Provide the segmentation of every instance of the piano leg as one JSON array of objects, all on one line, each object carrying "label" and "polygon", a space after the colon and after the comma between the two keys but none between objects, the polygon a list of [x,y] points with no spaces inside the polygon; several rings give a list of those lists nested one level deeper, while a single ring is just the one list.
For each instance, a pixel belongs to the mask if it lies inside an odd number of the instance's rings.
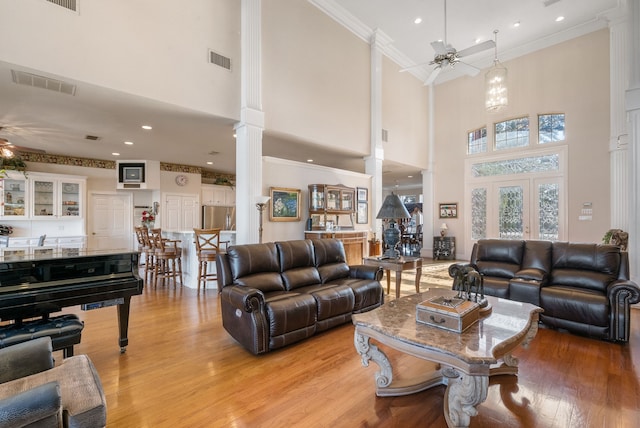
[{"label": "piano leg", "polygon": [[125,354],[126,350],[126,346],[128,345],[128,328],[130,308],[130,302],[131,298],[131,296],[124,297],[124,302],[117,305],[118,318],[119,330],[119,338],[120,352]]}]

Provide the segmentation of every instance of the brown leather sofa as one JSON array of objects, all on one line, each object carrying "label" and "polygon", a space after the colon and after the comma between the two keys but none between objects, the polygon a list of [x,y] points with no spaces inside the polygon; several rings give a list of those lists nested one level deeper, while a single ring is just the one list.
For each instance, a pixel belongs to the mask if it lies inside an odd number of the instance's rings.
[{"label": "brown leather sofa", "polygon": [[628,253],[621,251],[618,246],[596,244],[526,240],[482,239],[474,245],[469,263],[452,265],[449,272],[453,278],[456,269],[470,265],[482,275],[485,294],[533,304],[545,309],[539,318],[545,325],[596,338],[624,342],[629,340],[630,305],[640,302],[640,289],[637,284],[629,279]]},{"label": "brown leather sofa", "polygon": [[245,348],[256,355],[286,346],[338,325],[351,321],[351,314],[368,311],[383,304],[383,289],[379,281],[382,276],[382,270],[373,266],[347,266],[343,243],[333,239],[299,240],[271,243],[229,246],[226,253],[218,256],[216,262],[224,328]]}]

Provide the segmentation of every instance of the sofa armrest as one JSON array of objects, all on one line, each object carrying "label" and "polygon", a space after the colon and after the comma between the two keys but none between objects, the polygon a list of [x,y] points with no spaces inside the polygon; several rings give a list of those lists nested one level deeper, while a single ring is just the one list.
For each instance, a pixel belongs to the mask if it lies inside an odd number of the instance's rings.
[{"label": "sofa armrest", "polygon": [[2,383],[24,377],[50,369],[54,367],[54,361],[52,355],[52,346],[50,337],[47,336],[17,344],[0,349],[0,383]]},{"label": "sofa armrest", "polygon": [[247,312],[263,311],[265,301],[264,294],[259,290],[254,288],[235,285],[227,286],[222,289],[221,298],[237,309]]},{"label": "sofa armrest", "polygon": [[640,302],[640,289],[635,282],[628,280],[615,280],[607,288],[607,294],[611,310],[610,323],[610,339],[615,341],[628,342],[630,331],[630,305]]},{"label": "sofa armrest", "polygon": [[349,267],[350,278],[363,279],[375,280],[380,281],[383,275],[383,270],[381,267],[369,265],[354,265]]},{"label": "sofa armrest", "polygon": [[41,385],[7,398],[0,400],[0,428],[4,428],[28,426],[61,426],[61,397],[59,384],[55,381]]}]

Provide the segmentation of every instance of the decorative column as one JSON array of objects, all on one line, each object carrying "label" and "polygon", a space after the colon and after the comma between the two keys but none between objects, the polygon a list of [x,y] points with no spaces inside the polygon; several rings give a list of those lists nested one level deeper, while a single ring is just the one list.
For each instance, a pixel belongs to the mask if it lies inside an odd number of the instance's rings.
[{"label": "decorative column", "polygon": [[236,213],[237,232],[236,244],[258,243],[259,238],[259,213],[256,207],[257,198],[265,193],[262,187],[262,135],[264,128],[264,115],[261,102],[261,0],[242,0],[241,7],[241,104],[240,121],[235,125],[236,137]]},{"label": "decorative column", "polygon": [[630,260],[630,271],[632,279],[638,283],[640,276],[640,229],[637,218],[640,208],[640,0],[628,0],[629,36],[629,47],[627,51],[628,59],[630,65],[629,84],[626,94],[626,109],[628,116],[628,142],[630,180],[629,191],[629,218],[634,220],[629,222],[629,244],[628,248]]},{"label": "decorative column", "polygon": [[371,103],[370,107],[371,113],[371,146],[370,151],[371,155],[365,158],[365,173],[372,175],[372,186],[370,194],[370,217],[372,220],[372,230],[375,232],[378,239],[382,239],[382,226],[381,221],[375,218],[382,205],[383,200],[382,193],[382,172],[384,156],[384,151],[382,142],[382,61],[384,48],[393,41],[388,36],[378,29],[373,32],[370,43],[371,51]]},{"label": "decorative column", "polygon": [[421,253],[421,257],[433,257],[433,239],[435,227],[435,220],[434,216],[435,208],[435,203],[433,198],[434,192],[434,179],[433,168],[434,162],[435,122],[435,88],[432,82],[428,89],[428,116],[427,120],[428,126],[428,139],[427,143],[428,149],[428,169],[422,171],[423,217],[423,239]]},{"label": "decorative column", "polygon": [[610,44],[610,136],[609,144],[610,158],[610,228],[617,228],[628,231],[629,223],[628,197],[629,193],[629,170],[627,120],[625,108],[625,92],[627,88],[629,65],[628,61],[627,24],[628,19],[624,7],[619,7],[613,16],[609,16]]}]

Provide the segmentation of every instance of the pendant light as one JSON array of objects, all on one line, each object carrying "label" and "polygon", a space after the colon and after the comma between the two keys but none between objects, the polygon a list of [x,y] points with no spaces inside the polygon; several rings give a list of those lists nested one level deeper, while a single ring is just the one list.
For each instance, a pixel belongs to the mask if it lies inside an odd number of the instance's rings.
[{"label": "pendant light", "polygon": [[486,94],[485,105],[488,112],[495,112],[508,105],[507,71],[507,69],[499,62],[497,54],[497,36],[498,30],[494,30],[495,48],[494,64],[491,68],[485,75]]}]

